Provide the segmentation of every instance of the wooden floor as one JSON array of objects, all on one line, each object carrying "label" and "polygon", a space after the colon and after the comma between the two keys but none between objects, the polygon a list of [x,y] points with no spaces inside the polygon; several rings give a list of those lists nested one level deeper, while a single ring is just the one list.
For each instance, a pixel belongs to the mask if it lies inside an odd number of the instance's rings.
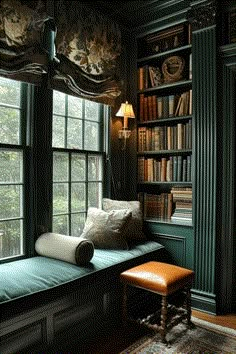
[{"label": "wooden floor", "polygon": [[216,315],[211,315],[201,312],[193,310],[192,313],[192,315],[198,318],[212,323],[226,327],[228,327],[236,330],[236,314],[222,315],[223,316],[219,315],[215,316]]}]

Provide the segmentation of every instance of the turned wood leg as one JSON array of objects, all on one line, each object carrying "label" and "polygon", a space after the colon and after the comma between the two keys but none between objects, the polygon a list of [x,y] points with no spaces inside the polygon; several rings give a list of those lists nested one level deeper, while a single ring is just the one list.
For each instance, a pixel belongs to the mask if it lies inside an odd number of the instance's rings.
[{"label": "turned wood leg", "polygon": [[190,287],[187,287],[186,290],[186,301],[185,299],[186,303],[187,317],[187,322],[188,326],[192,326],[191,317],[191,296]]},{"label": "turned wood leg", "polygon": [[167,327],[167,298],[166,296],[162,296],[161,309],[161,326],[160,330],[161,338],[162,342],[166,343],[166,339]]}]

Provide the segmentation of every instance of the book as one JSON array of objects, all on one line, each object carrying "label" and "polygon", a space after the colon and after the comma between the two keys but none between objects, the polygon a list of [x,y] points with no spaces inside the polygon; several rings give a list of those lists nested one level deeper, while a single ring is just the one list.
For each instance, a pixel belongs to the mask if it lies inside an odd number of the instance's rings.
[{"label": "book", "polygon": [[182,174],[183,162],[183,158],[181,155],[177,157],[177,180],[178,182],[182,181]]},{"label": "book", "polygon": [[162,98],[161,96],[157,98],[157,114],[158,118],[162,118],[163,116],[163,105]]},{"label": "book", "polygon": [[169,116],[169,96],[163,96],[162,99],[162,117],[164,118],[168,118]]},{"label": "book", "polygon": [[177,149],[181,150],[182,148],[183,150],[183,125],[182,123],[178,123],[177,126]]},{"label": "book", "polygon": [[182,98],[183,100],[182,95],[180,95],[178,99],[178,100],[175,112],[175,116],[179,116],[180,114],[180,107],[182,103]]},{"label": "book", "polygon": [[169,104],[169,110],[168,108],[169,117],[173,117],[175,112],[174,110],[175,108],[175,95],[169,95],[169,100],[168,98]]},{"label": "book", "polygon": [[144,94],[140,94],[139,99],[139,118],[140,122],[144,121]]},{"label": "book", "polygon": [[151,84],[152,87],[155,87],[161,85],[163,81],[162,78],[162,74],[160,68],[158,67],[149,66],[149,72]]},{"label": "book", "polygon": [[189,58],[189,79],[192,80],[192,53],[190,53]]}]

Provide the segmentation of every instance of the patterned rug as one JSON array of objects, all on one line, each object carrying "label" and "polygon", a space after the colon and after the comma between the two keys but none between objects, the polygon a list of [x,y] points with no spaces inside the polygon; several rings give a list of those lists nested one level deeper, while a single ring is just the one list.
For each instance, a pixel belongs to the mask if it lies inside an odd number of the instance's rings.
[{"label": "patterned rug", "polygon": [[181,323],[177,326],[173,327],[166,337],[168,345],[163,344],[160,339],[160,335],[152,333],[146,335],[137,341],[119,354],[236,354],[236,331],[228,328],[217,325],[192,317],[192,321],[195,325],[193,329],[188,329],[186,325]]}]

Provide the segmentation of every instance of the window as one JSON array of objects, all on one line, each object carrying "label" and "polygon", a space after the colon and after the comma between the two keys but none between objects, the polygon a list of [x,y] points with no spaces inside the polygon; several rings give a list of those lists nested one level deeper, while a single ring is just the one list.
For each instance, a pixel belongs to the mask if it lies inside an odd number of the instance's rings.
[{"label": "window", "polygon": [[24,254],[24,209],[23,205],[24,193],[24,185],[23,168],[24,170],[26,144],[25,143],[26,132],[25,115],[25,102],[26,96],[24,93],[27,85],[8,79],[0,78],[0,259],[5,259],[12,257],[20,256]]},{"label": "window", "polygon": [[104,156],[103,137],[103,129],[106,112],[108,107],[97,103],[54,91],[53,98],[53,184],[53,232],[78,236],[82,233],[88,207],[92,206],[97,207],[101,207],[103,191],[103,160]]}]

